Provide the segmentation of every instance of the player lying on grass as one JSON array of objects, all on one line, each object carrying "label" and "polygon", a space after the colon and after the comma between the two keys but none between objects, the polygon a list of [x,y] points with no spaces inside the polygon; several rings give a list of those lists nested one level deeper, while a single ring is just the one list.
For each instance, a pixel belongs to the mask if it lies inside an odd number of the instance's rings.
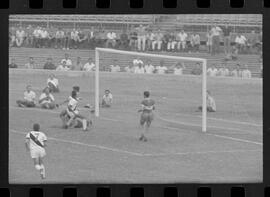
[{"label": "player lying on grass", "polygon": [[47,84],[50,90],[50,91],[56,93],[54,92],[58,92],[60,91],[59,88],[59,82],[57,78],[56,78],[54,74],[50,74],[48,79],[47,80]]},{"label": "player lying on grass", "polygon": [[36,106],[35,102],[36,104],[35,98],[36,100],[36,95],[34,91],[32,91],[32,89],[31,85],[27,85],[26,90],[24,93],[24,98],[21,100],[17,100],[16,102],[19,107],[34,107]]},{"label": "player lying on grass", "polygon": [[39,101],[39,105],[40,103],[41,108],[48,109],[54,109],[56,107],[55,100],[53,96],[50,92],[50,91],[49,87],[46,87],[43,91],[43,92],[40,96]]},{"label": "player lying on grass", "polygon": [[143,131],[139,139],[141,141],[147,141],[147,139],[145,135],[147,134],[152,121],[153,121],[153,111],[155,108],[155,102],[154,100],[150,98],[150,92],[148,91],[146,91],[143,93],[144,97],[143,101],[141,103],[141,109],[137,111],[140,112],[141,112],[140,122],[141,128],[142,126],[142,131]]},{"label": "player lying on grass", "polygon": [[67,112],[68,121],[66,122],[65,127],[66,128],[70,127],[72,122],[76,119],[82,122],[83,130],[86,131],[87,129],[87,121],[85,117],[80,114],[77,108],[78,103],[78,99],[77,92],[73,90],[66,110]]},{"label": "player lying on grass", "polygon": [[43,162],[43,158],[44,158],[46,154],[45,150],[47,138],[45,134],[44,133],[40,131],[40,125],[36,123],[33,126],[33,130],[28,133],[27,133],[25,142],[26,150],[30,152],[30,155],[34,162],[35,169],[39,171],[42,179],[45,179],[45,168]]},{"label": "player lying on grass", "polygon": [[[207,91],[207,112],[216,112],[216,104],[214,99],[211,95],[210,91],[208,89]],[[197,112],[201,112],[202,110],[202,106],[199,106],[197,110]]]},{"label": "player lying on grass", "polygon": [[110,91],[111,90],[105,90],[105,94],[103,95],[102,100],[101,107],[106,108],[107,107],[111,107],[113,99],[113,97]]}]

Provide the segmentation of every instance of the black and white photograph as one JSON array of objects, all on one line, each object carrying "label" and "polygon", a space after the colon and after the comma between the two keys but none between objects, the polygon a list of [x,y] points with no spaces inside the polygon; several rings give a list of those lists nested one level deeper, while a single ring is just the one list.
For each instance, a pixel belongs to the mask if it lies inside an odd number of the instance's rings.
[{"label": "black and white photograph", "polygon": [[263,27],[261,14],[176,14],[106,15],[50,15],[21,14],[9,16],[9,165],[9,184],[72,184],[115,183],[119,184],[148,183],[263,183],[263,46],[262,35]]}]

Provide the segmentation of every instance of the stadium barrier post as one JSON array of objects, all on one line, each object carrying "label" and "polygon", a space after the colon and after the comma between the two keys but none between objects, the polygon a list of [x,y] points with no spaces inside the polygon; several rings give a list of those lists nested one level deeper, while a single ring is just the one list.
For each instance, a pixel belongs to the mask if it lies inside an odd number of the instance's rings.
[{"label": "stadium barrier post", "polygon": [[206,97],[207,93],[206,95],[207,89],[207,61],[205,60],[203,60],[202,71],[202,132],[206,132],[207,122],[206,124],[207,120],[207,95]]},{"label": "stadium barrier post", "polygon": [[97,48],[95,50],[95,64],[96,68],[95,73],[95,116],[98,117],[99,117],[99,52]]}]

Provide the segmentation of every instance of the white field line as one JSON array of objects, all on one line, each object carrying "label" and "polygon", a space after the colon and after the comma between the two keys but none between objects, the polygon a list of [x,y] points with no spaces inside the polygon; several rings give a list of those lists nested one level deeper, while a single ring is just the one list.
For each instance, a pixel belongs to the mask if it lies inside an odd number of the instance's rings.
[{"label": "white field line", "polygon": [[[227,139],[234,141],[236,141],[248,143],[260,145],[262,146],[262,144],[261,142],[257,142],[248,140],[241,139],[239,138],[235,138],[221,135],[206,133],[207,135],[211,135],[217,137]],[[38,111],[52,113],[57,114],[60,112],[50,110],[46,110],[38,108],[23,108],[15,107],[11,107],[9,108],[16,109],[21,109],[34,110]],[[120,122],[126,122],[123,120],[107,118],[104,118],[100,117],[98,118],[111,121]],[[199,125],[198,125],[175,121],[175,123],[180,124],[191,126],[201,126]],[[164,127],[162,128],[174,129],[179,130],[179,128],[171,127]],[[218,127],[224,129],[226,129],[225,130],[229,128],[222,127]],[[247,132],[244,130],[239,130],[242,131]],[[168,120],[163,119],[166,121]]]},{"label": "white field line", "polygon": [[[219,118],[207,117],[208,120],[212,120],[225,122],[239,124],[252,126],[257,127],[261,127],[264,125],[255,123],[239,121],[224,119]],[[170,113],[170,114],[179,116],[183,116],[197,118],[202,118],[202,116],[200,115],[192,115],[180,113]],[[186,99],[178,98],[177,99],[171,98],[167,98],[165,99],[173,100],[182,101],[180,100],[187,101]],[[16,89],[11,89],[8,91],[16,92],[21,91]],[[126,96],[128,95],[122,95],[118,94],[113,96],[117,96],[121,97]],[[43,88],[38,88],[41,89]],[[160,100],[162,100],[161,98]]]},{"label": "white field line", "polygon": [[[57,141],[58,142],[67,143],[94,148],[108,151],[122,153],[131,155],[136,156],[145,157],[149,157],[168,156],[183,155],[210,154],[230,153],[252,152],[259,152],[263,150],[259,149],[246,149],[248,150],[240,149],[231,150],[217,151],[204,151],[186,152],[166,153],[162,153],[158,154],[154,153],[155,154],[150,154],[140,153],[128,151],[123,150],[99,145],[88,144],[75,141],[60,139],[58,138],[48,137],[49,140]],[[26,133],[27,132],[23,132],[12,129],[9,130],[12,132],[18,134],[25,135]]]}]

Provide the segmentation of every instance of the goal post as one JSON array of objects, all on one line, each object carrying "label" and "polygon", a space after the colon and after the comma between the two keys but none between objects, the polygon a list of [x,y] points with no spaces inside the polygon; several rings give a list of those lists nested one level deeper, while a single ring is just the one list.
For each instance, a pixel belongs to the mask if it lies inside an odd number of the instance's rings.
[{"label": "goal post", "polygon": [[178,56],[174,56],[158,54],[145,53],[141,52],[126,51],[113,49],[105,48],[95,48],[95,63],[96,67],[95,74],[95,116],[98,117],[100,116],[100,112],[99,109],[100,105],[99,90],[99,82],[100,62],[100,53],[103,52],[116,54],[129,55],[137,56],[141,57],[158,58],[163,58],[177,60],[196,62],[200,62],[202,66],[202,131],[206,133],[207,127],[207,60],[202,58],[186,57]]}]

